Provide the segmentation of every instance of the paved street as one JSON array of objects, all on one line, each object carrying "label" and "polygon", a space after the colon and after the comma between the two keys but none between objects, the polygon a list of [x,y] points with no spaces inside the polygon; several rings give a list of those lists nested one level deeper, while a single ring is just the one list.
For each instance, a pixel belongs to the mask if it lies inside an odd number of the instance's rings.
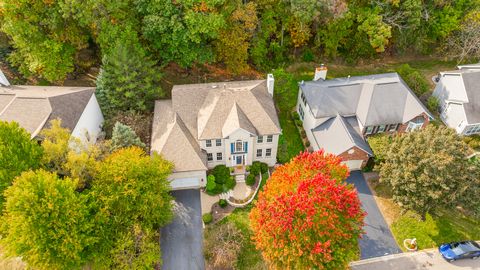
[{"label": "paved street", "polygon": [[174,208],[175,216],[173,222],[162,229],[161,236],[161,244],[163,265],[162,269],[168,270],[175,269],[201,270],[205,269],[202,246],[203,245],[201,212],[200,199],[200,190],[179,190],[171,192],[177,202]]},{"label": "paved street", "polygon": [[348,177],[347,182],[355,185],[363,208],[367,213],[365,220],[365,225],[364,229],[366,233],[360,241],[359,240],[361,255],[361,259],[364,259],[398,253],[402,252],[396,243],[389,228],[382,215],[371,192],[361,171],[352,171],[349,178]]},{"label": "paved street", "polygon": [[398,254],[360,261],[351,263],[351,270],[430,270],[467,270],[480,269],[480,260],[475,260],[469,259],[461,260],[450,263],[444,260],[435,248],[428,250],[412,253],[408,253]]}]

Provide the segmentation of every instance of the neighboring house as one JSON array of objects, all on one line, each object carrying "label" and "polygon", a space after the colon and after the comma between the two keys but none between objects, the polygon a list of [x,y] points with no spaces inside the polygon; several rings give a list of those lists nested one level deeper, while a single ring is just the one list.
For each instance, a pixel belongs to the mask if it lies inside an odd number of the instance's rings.
[{"label": "neighboring house", "polygon": [[276,159],[278,140],[281,131],[273,99],[274,81],[273,76],[269,75],[267,80],[242,81],[183,85],[177,85],[172,88],[172,100],[156,100],[153,124],[151,151],[159,153],[176,165],[171,178],[172,189],[198,188],[206,185],[206,171],[220,164],[232,167],[241,172],[245,170],[245,166],[257,160],[272,166],[276,163]]},{"label": "neighboring house", "polygon": [[41,130],[49,126],[50,121],[58,118],[62,120],[62,126],[69,129],[72,135],[84,141],[95,142],[97,137],[101,131],[101,127],[104,119],[98,103],[94,94],[96,88],[86,87],[69,87],[47,86],[15,86],[9,85],[4,76],[0,76],[0,120],[5,121],[15,121],[30,133],[32,139],[38,136]]},{"label": "neighboring house", "polygon": [[439,101],[439,108],[442,121],[448,126],[455,129],[458,134],[469,135],[480,133],[480,64],[458,66],[458,70],[442,72],[441,71],[438,78],[439,80],[433,94]]},{"label": "neighboring house", "polygon": [[297,106],[297,110],[303,123],[304,128],[313,150],[324,149],[327,153],[331,153],[342,157],[346,165],[352,170],[363,168],[368,160],[374,154],[365,139],[369,135],[381,133],[403,132],[410,131],[426,126],[433,117],[404,82],[397,73],[391,73],[341,78],[326,80],[327,68],[322,66],[316,69],[314,81],[300,83]]}]

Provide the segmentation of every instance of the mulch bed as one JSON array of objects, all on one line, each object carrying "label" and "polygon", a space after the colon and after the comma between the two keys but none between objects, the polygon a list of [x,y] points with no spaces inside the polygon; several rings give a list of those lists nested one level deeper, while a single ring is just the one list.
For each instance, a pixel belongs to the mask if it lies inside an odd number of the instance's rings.
[{"label": "mulch bed", "polygon": [[236,208],[228,204],[227,206],[223,208],[219,206],[218,202],[214,204],[213,203],[211,210],[212,216],[213,218],[212,223],[215,224],[226,216],[233,212],[233,210]]}]

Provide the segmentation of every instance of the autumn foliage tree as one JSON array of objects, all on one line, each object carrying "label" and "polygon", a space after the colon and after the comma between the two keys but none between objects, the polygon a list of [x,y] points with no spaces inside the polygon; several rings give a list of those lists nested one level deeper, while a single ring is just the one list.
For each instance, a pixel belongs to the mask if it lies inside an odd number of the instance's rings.
[{"label": "autumn foliage tree", "polygon": [[353,187],[344,182],[349,173],[346,166],[341,164],[340,158],[319,151],[312,153],[303,153],[296,157],[290,162],[280,167],[274,172],[262,191],[250,215],[251,227],[254,232],[253,238],[257,249],[261,250],[264,258],[271,266],[277,269],[341,269],[346,268],[348,262],[355,258],[357,242],[362,232],[364,213],[361,208],[357,194]]}]

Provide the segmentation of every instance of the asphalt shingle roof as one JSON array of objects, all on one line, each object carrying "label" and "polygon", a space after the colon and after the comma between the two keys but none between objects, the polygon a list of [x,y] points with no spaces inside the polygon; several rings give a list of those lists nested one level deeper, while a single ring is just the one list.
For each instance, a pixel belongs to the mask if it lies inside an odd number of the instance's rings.
[{"label": "asphalt shingle roof", "polygon": [[0,120],[7,121],[16,121],[34,137],[44,128],[49,121],[58,118],[62,119],[62,125],[72,131],[75,127],[77,123],[95,90],[94,88],[88,87],[69,87],[47,86],[11,86],[9,87],[0,87]]}]

